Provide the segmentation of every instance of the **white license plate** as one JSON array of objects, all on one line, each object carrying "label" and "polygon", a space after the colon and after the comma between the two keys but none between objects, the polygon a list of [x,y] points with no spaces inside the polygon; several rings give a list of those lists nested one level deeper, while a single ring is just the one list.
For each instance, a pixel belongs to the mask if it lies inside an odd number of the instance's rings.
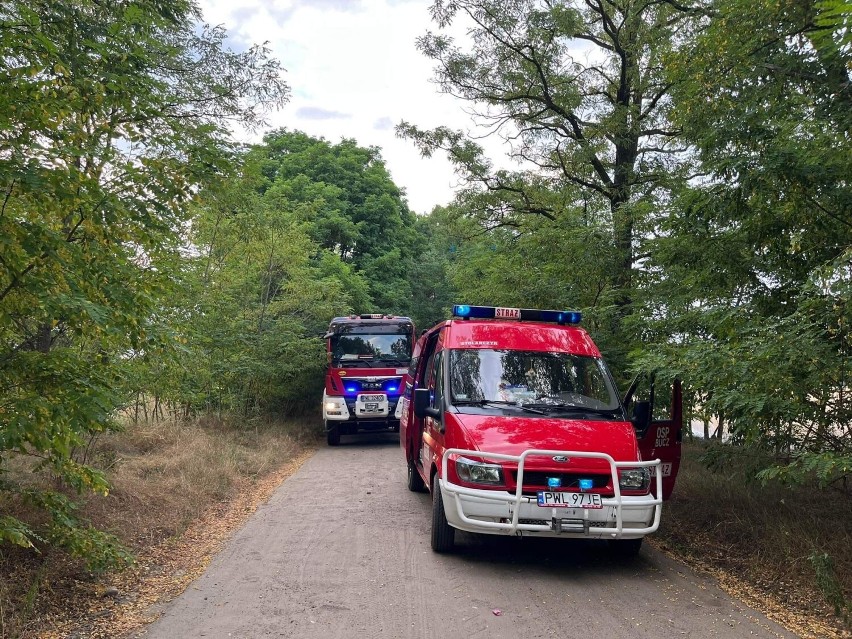
[{"label": "white license plate", "polygon": [[386,399],[384,395],[360,395],[358,399],[363,403],[372,402],[382,402]]},{"label": "white license plate", "polygon": [[538,506],[543,507],[571,508],[602,509],[601,495],[597,494],[566,492],[562,492],[538,491]]},{"label": "white license plate", "polygon": [[[671,476],[672,467],[672,463],[662,463],[661,468],[662,476],[667,477]],[[657,467],[653,465],[650,469],[651,473],[651,477],[656,477]]]}]

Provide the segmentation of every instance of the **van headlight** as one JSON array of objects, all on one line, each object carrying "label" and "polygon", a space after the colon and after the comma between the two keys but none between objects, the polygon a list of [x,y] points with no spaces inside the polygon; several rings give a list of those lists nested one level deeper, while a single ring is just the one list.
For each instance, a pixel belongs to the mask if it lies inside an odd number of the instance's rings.
[{"label": "van headlight", "polygon": [[650,483],[650,470],[646,467],[640,468],[630,468],[620,470],[619,479],[619,485],[622,490],[639,491],[648,491]]},{"label": "van headlight", "polygon": [[455,460],[456,467],[456,471],[460,479],[469,483],[493,485],[501,485],[504,483],[502,469],[499,465],[474,461],[464,457],[460,457]]}]

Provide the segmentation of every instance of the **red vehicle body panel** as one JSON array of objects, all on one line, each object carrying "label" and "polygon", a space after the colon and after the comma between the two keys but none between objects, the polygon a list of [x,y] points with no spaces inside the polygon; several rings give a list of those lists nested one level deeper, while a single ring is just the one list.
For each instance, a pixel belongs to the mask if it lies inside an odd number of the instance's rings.
[{"label": "red vehicle body panel", "polygon": [[404,367],[376,368],[361,368],[357,369],[349,368],[337,368],[330,366],[326,370],[325,385],[325,390],[328,395],[338,396],[344,393],[346,378],[375,377],[394,377],[400,379],[400,389],[404,389],[405,385],[405,374],[400,372]]},{"label": "red vehicle body panel", "polygon": [[[467,441],[454,443],[453,447],[466,447],[503,454],[518,455],[528,449],[556,449],[565,448],[568,441],[572,450],[595,452],[601,450],[601,423],[577,420],[499,416],[459,415],[452,416],[465,432]],[[636,440],[631,423],[626,422],[606,422],[607,450],[612,456],[621,459],[637,458]],[[585,468],[602,466],[599,460],[579,459],[574,462]]]},{"label": "red vehicle body panel", "polygon": [[567,352],[585,356],[600,357],[598,349],[585,330],[579,328],[554,325],[549,323],[496,321],[492,320],[466,320],[453,322],[451,331],[439,344],[439,348],[496,348],[512,350],[559,352]]}]

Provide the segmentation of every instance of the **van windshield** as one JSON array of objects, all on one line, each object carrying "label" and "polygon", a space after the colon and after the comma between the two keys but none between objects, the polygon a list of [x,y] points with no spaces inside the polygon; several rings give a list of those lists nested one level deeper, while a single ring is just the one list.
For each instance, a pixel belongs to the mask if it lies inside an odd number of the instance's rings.
[{"label": "van windshield", "polygon": [[455,349],[450,351],[450,388],[452,404],[487,402],[512,403],[522,406],[586,409],[596,411],[614,411],[620,409],[620,402],[609,372],[601,359],[565,353],[487,349]]}]

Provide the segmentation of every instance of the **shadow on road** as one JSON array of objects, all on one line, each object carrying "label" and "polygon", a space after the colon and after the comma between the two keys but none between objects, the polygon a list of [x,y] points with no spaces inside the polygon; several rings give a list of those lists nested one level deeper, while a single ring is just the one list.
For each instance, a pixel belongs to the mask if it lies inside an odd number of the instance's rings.
[{"label": "shadow on road", "polygon": [[399,446],[399,436],[398,432],[381,431],[379,432],[371,432],[359,433],[355,435],[342,435],[339,446],[349,448],[362,448],[366,449],[373,448],[381,448],[391,446]]},{"label": "shadow on road", "polygon": [[638,557],[626,558],[615,555],[605,540],[562,539],[556,538],[508,537],[492,535],[480,535],[457,532],[455,550],[449,555],[444,555],[449,559],[470,564],[486,564],[498,569],[528,573],[532,571],[538,574],[581,577],[585,576],[598,578],[605,573],[627,577],[641,575],[660,567],[650,548],[643,549]]}]

